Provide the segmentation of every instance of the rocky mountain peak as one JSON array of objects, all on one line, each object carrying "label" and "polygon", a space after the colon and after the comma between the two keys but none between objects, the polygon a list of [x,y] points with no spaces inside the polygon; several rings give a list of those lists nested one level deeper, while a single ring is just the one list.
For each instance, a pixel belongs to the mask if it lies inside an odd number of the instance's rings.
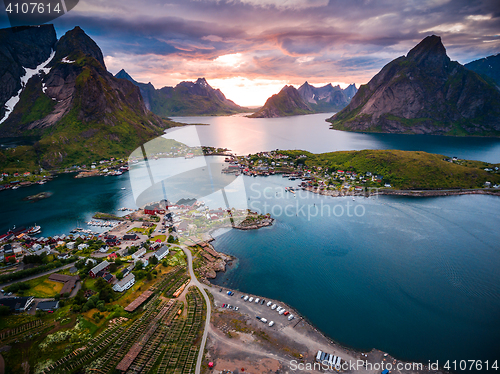
[{"label": "rocky mountain peak", "polygon": [[79,26],[77,26],[62,36],[56,44],[56,55],[53,61],[53,63],[60,61],[65,57],[72,61],[83,56],[88,56],[96,59],[104,69],[106,68],[101,50],[98,46]]},{"label": "rocky mountain peak", "polygon": [[435,66],[435,67],[440,66],[446,65],[450,60],[446,53],[446,49],[442,43],[440,36],[432,35],[426,37],[418,44],[412,49],[411,49],[407,55],[407,58],[413,61],[419,65],[426,67]]}]

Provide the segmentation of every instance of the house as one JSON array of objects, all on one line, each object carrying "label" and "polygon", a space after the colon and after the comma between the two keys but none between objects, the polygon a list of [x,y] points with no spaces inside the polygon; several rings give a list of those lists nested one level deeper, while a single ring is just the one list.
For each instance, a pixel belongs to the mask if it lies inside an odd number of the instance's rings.
[{"label": "house", "polygon": [[37,312],[38,310],[45,311],[53,311],[58,309],[59,307],[59,301],[54,301],[42,301],[37,304],[36,308]]},{"label": "house", "polygon": [[152,215],[160,214],[164,214],[165,213],[165,209],[161,208],[158,203],[154,205],[149,205],[145,206],[144,210],[145,214]]},{"label": "house", "polygon": [[116,253],[114,252],[113,252],[106,257],[109,259],[116,259],[118,257]]},{"label": "house", "polygon": [[112,274],[110,273],[106,273],[101,277],[108,283],[110,283],[113,279],[114,278]]},{"label": "house", "polygon": [[116,239],[106,239],[105,243],[106,245],[112,247],[117,246],[121,243],[120,242],[119,240],[115,238]]},{"label": "house", "polygon": [[133,254],[132,255],[133,260],[134,258],[134,262],[136,261],[146,253],[146,249],[145,248],[141,248]]},{"label": "house", "polygon": [[123,278],[123,279],[118,282],[113,286],[113,290],[117,292],[122,292],[132,287],[135,282],[135,278],[134,274],[130,273]]},{"label": "house", "polygon": [[166,245],[163,246],[154,253],[155,257],[159,260],[157,261],[161,261],[165,256],[169,254],[169,249]]},{"label": "house", "polygon": [[76,276],[72,276],[55,273],[52,273],[48,278],[48,280],[56,282],[59,282],[64,284],[60,292],[61,295],[64,295],[66,293],[70,293],[74,288],[76,284],[80,279],[78,275]]},{"label": "house", "polygon": [[134,241],[139,239],[138,235],[135,233],[128,233],[130,234],[125,234],[123,237],[124,242],[126,240]]},{"label": "house", "polygon": [[78,245],[78,250],[83,250],[89,247],[89,245],[84,243]]},{"label": "house", "polygon": [[32,296],[28,296],[30,297],[18,297],[4,298],[0,299],[0,305],[8,306],[11,310],[13,312],[23,312],[29,308],[33,302],[34,301],[34,297]]},{"label": "house", "polygon": [[491,187],[491,182],[487,181],[484,183],[484,187],[488,187],[487,188]]},{"label": "house", "polygon": [[95,278],[100,271],[106,270],[109,268],[110,264],[107,260],[104,260],[104,261],[100,263],[90,270],[89,273],[90,277]]}]

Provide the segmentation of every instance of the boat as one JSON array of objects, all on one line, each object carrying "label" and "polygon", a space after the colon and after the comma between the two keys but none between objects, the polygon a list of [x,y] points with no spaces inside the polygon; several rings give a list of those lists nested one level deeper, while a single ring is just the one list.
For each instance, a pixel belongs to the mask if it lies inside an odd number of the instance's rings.
[{"label": "boat", "polygon": [[17,185],[15,186],[13,186],[12,189],[14,190],[19,188],[19,186]]},{"label": "boat", "polygon": [[28,231],[28,234],[39,234],[41,231],[41,227],[36,225],[36,224],[35,222],[35,226],[31,227]]},{"label": "boat", "polygon": [[193,158],[194,156],[194,154],[192,153],[188,153],[185,155],[185,159]]},{"label": "boat", "polygon": [[126,188],[124,187],[122,187],[121,190],[126,190]]}]

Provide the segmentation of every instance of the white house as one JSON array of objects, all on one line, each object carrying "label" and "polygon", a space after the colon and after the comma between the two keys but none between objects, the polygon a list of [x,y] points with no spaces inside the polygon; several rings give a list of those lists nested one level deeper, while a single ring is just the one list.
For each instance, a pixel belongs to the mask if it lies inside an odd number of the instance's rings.
[{"label": "white house", "polygon": [[132,254],[132,258],[134,259],[134,262],[139,260],[139,258],[146,254],[146,249],[144,248],[139,249],[139,250]]},{"label": "white house", "polygon": [[162,247],[155,252],[155,257],[159,260],[157,261],[161,261],[165,256],[169,254],[169,249],[167,246],[163,245]]},{"label": "white house", "polygon": [[122,292],[132,287],[132,286],[135,282],[135,278],[134,274],[130,273],[129,272],[122,280],[118,282],[113,286],[113,290],[117,292]]},{"label": "white house", "polygon": [[83,250],[89,247],[89,245],[84,243],[78,245],[78,250]]},{"label": "white house", "polygon": [[33,251],[37,251],[41,249],[43,247],[40,244],[36,243],[31,246],[33,247],[31,247]]},{"label": "white house", "polygon": [[66,245],[67,248],[71,250],[73,250],[76,243],[77,242],[68,242]]}]

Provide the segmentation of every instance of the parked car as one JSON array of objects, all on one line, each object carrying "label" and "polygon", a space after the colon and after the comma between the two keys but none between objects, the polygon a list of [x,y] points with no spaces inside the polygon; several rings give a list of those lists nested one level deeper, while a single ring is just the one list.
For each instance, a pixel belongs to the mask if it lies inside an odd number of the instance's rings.
[{"label": "parked car", "polygon": [[285,311],[285,310],[283,307],[279,312],[280,315],[283,315]]},{"label": "parked car", "polygon": [[286,317],[289,313],[289,311],[285,311],[284,314]]},{"label": "parked car", "polygon": [[222,288],[220,288],[219,292],[222,292]]},{"label": "parked car", "polygon": [[277,307],[276,303],[275,305],[274,303],[271,307],[272,310],[275,310]]},{"label": "parked car", "polygon": [[222,307],[225,308],[226,306],[225,302],[223,305],[222,303]]},{"label": "parked car", "polygon": [[294,319],[294,315],[290,314],[288,317],[289,322],[290,321]]},{"label": "parked car", "polygon": [[270,300],[266,305],[269,307],[273,304]]},{"label": "parked car", "polygon": [[267,319],[265,318],[261,318],[261,322],[266,323],[267,323]]},{"label": "parked car", "polygon": [[231,291],[227,291],[227,294],[230,295],[231,295]]},{"label": "parked car", "polygon": [[261,300],[258,298],[257,298],[255,299],[255,303],[257,303]]},{"label": "parked car", "polygon": [[239,307],[234,307],[235,312],[236,311],[239,310]]},{"label": "parked car", "polygon": [[263,298],[260,302],[261,306],[262,305],[266,302],[265,301]]},{"label": "parked car", "polygon": [[245,296],[246,295],[241,295],[241,299],[243,299]]},{"label": "parked car", "polygon": [[269,324],[270,328],[271,327],[275,324],[274,321],[270,321]]},{"label": "parked car", "polygon": [[279,312],[283,309],[282,307],[278,306],[277,305],[276,311]]},{"label": "parked car", "polygon": [[246,296],[244,297],[244,301],[246,301],[250,298],[247,296]]},{"label": "parked car", "polygon": [[251,296],[248,300],[249,302],[253,302],[254,298],[252,297]]},{"label": "parked car", "polygon": [[256,319],[261,320],[261,317],[260,316],[256,316]]}]

